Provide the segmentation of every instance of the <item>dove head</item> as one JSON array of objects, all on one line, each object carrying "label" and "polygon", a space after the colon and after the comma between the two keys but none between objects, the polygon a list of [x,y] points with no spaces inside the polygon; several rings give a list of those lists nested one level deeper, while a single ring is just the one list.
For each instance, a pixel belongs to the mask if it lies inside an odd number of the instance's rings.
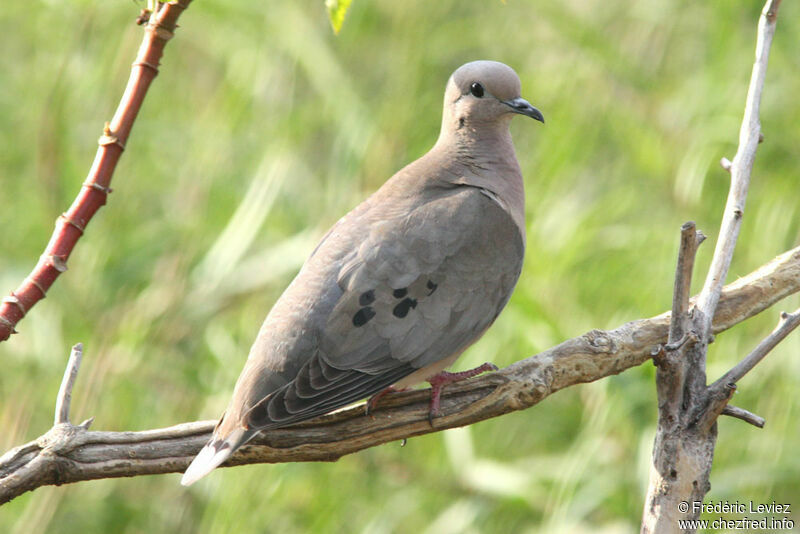
[{"label": "dove head", "polygon": [[478,130],[493,129],[497,127],[506,128],[514,114],[522,114],[544,123],[542,113],[521,97],[521,84],[518,76],[512,68],[502,63],[494,61],[475,61],[466,64],[457,69],[449,79],[445,94],[442,134],[465,129],[466,133]]}]

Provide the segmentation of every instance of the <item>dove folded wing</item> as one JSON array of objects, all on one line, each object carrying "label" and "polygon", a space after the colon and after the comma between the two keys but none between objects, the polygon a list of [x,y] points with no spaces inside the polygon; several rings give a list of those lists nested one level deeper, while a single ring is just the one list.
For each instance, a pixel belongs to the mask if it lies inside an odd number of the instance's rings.
[{"label": "dove folded wing", "polygon": [[[298,371],[295,378],[256,401],[244,416],[247,429],[272,428],[311,418],[372,395],[420,369],[461,352],[489,327],[506,303],[520,273],[523,244],[522,236],[502,207],[478,188],[459,186],[437,189],[437,194],[402,217],[376,220],[373,224],[359,225],[349,224],[348,228],[366,228],[360,245],[356,236],[336,235],[336,241],[353,237],[352,252],[344,257],[334,281],[341,294],[328,314],[319,319],[318,345]],[[323,242],[315,253],[324,257],[327,243]],[[365,209],[360,215],[368,222],[372,213]]]}]

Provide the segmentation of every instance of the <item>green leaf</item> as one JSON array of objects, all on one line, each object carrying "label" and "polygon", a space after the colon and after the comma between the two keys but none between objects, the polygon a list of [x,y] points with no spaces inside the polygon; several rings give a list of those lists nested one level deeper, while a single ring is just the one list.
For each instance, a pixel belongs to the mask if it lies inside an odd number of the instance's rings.
[{"label": "green leaf", "polygon": [[338,34],[344,21],[347,10],[353,0],[326,0],[325,4],[328,11],[329,17],[334,33]]}]

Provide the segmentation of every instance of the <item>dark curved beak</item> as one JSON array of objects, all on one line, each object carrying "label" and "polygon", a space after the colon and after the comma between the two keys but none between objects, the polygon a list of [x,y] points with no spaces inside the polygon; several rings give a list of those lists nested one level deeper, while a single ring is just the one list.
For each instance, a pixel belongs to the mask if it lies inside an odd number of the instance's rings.
[{"label": "dark curved beak", "polygon": [[520,97],[507,101],[503,101],[503,103],[510,107],[514,113],[525,115],[543,123],[545,122],[542,114],[538,109],[534,107],[526,100]]}]

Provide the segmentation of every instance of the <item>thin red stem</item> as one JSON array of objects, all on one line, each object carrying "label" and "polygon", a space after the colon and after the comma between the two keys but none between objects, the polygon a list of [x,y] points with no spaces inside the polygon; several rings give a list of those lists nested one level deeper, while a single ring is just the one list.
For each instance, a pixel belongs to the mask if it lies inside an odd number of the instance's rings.
[{"label": "thin red stem", "polygon": [[172,37],[178,18],[192,0],[176,0],[162,5],[146,24],[144,38],[132,67],[131,74],[123,96],[111,122],[106,124],[99,140],[99,147],[86,181],[69,209],[57,219],[55,229],[45,251],[32,271],[15,290],[0,303],[0,341],[6,341],[15,331],[15,327],[34,305],[44,297],[59,275],[66,270],[66,263],[87,225],[99,208],[106,203],[112,176],[148,89],[158,72],[158,65],[167,41]]}]

